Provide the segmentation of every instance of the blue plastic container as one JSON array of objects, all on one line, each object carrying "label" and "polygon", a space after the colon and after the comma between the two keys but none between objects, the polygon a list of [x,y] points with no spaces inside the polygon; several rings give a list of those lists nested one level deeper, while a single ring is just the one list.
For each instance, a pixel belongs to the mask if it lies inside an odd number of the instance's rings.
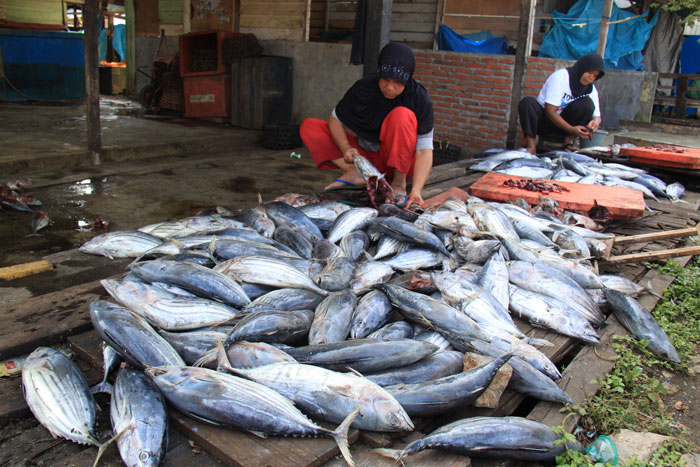
[{"label": "blue plastic container", "polygon": [[33,100],[21,94],[37,99],[73,99],[86,97],[85,83],[83,34],[78,32],[33,31],[12,29],[0,29],[0,46],[6,77],[22,94],[16,92],[4,79],[0,81],[0,100],[9,101],[24,101]]}]

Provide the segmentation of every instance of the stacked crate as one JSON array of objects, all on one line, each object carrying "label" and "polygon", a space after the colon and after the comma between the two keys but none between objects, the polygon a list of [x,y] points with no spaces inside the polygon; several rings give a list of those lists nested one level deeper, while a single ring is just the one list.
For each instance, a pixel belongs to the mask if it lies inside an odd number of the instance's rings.
[{"label": "stacked crate", "polygon": [[185,102],[185,117],[202,118],[218,117],[228,119],[231,115],[231,78],[228,66],[224,63],[222,51],[224,43],[239,33],[223,31],[208,31],[180,35],[180,74],[183,78]]}]

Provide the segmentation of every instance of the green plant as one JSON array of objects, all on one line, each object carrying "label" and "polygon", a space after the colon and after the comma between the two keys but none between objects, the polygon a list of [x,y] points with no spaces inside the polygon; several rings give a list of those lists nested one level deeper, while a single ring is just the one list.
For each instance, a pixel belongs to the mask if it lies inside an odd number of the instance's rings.
[{"label": "green plant", "polygon": [[678,12],[687,15],[681,19],[680,24],[684,25],[688,24],[692,25],[695,21],[700,20],[700,0],[660,0],[649,5],[654,8],[660,8],[667,11],[674,12]]},{"label": "green plant", "polygon": [[[613,369],[606,375],[598,379],[599,391],[586,399],[583,403],[567,407],[572,416],[584,417],[598,432],[608,434],[620,429],[652,432],[676,437],[654,453],[650,461],[632,460],[625,465],[632,467],[651,467],[680,466],[680,456],[692,449],[685,430],[673,421],[672,416],[666,412],[661,397],[666,391],[661,382],[652,375],[660,369],[687,371],[687,356],[695,351],[700,343],[700,259],[696,257],[684,268],[671,259],[662,265],[646,264],[664,274],[675,276],[674,282],[664,292],[664,297],[651,313],[667,334],[684,362],[681,366],[672,365],[650,353],[647,343],[630,337],[616,336],[612,345],[617,355]],[[558,465],[576,467],[599,466],[582,453],[568,449],[557,460]],[[573,436],[564,432],[562,426],[553,429],[562,436],[560,443]]]}]

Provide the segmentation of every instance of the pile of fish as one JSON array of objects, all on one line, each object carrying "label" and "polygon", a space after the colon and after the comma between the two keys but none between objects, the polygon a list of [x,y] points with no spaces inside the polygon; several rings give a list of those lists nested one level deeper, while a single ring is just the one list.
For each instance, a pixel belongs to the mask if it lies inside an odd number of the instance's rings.
[{"label": "pile of fish", "polygon": [[[228,216],[199,216],[146,226],[136,231],[117,231],[94,237],[80,251],[116,258],[136,258],[124,279],[101,281],[112,300],[97,300],[90,305],[91,322],[106,344],[104,381],[94,389],[110,391],[109,374],[122,361],[112,392],[112,424],[122,458],[129,466],[144,458],[156,465],[163,455],[166,420],[163,401],[198,419],[269,436],[332,436],[349,465],[353,464],[347,441],[348,428],[389,432],[413,431],[413,418],[455,413],[474,402],[484,392],[504,364],[513,368],[508,388],[531,397],[565,404],[572,400],[555,382],[562,376],[556,366],[539,348],[551,343],[525,335],[515,322],[519,319],[590,344],[598,343],[598,329],[606,323],[603,304],[607,302],[634,334],[648,341],[652,350],[674,362],[680,359],[662,330],[633,297],[645,290],[622,277],[597,275],[588,261],[609,235],[574,224],[588,222],[581,216],[564,216],[565,222],[546,209],[551,200],[536,208],[453,198],[420,214],[384,203],[378,209],[291,195]],[[71,366],[71,362],[43,348],[33,353],[23,373],[27,401],[38,419],[54,434],[79,442],[101,445],[95,434],[93,402],[83,378]],[[381,452],[398,459],[428,447],[465,454],[551,460],[563,449],[548,426],[514,417],[460,419],[407,446],[402,452]],[[483,354],[487,363],[464,370],[464,352]],[[314,419],[338,424],[335,430],[320,427]]]},{"label": "pile of fish", "polygon": [[596,146],[575,152],[561,151],[553,151],[536,155],[531,154],[524,150],[516,150],[494,149],[485,151],[475,156],[478,161],[470,166],[470,170],[501,173],[516,176],[586,184],[623,187],[641,191],[645,197],[656,200],[660,198],[678,201],[686,189],[678,182],[668,184],[659,178],[652,175],[643,169],[631,167],[618,163],[601,163],[595,156],[614,154],[616,149],[609,146]]}]

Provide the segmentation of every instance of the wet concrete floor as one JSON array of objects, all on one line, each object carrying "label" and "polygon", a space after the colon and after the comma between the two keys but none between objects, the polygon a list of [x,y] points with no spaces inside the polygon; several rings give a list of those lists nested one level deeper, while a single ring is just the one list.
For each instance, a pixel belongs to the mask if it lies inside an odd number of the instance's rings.
[{"label": "wet concrete floor", "polygon": [[[46,255],[78,247],[90,238],[106,231],[135,229],[153,223],[186,217],[219,206],[235,211],[256,205],[259,194],[265,202],[287,192],[310,194],[319,193],[335,173],[318,171],[305,148],[272,150],[261,147],[263,131],[236,128],[223,122],[168,117],[140,118],[131,101],[108,101],[101,106],[103,146],[110,148],[108,161],[95,166],[83,159],[86,128],[83,106],[35,106],[0,103],[1,132],[5,141],[0,161],[23,160],[25,168],[0,170],[0,184],[25,179],[32,181],[22,192],[41,201],[42,205],[33,209],[47,213],[52,224],[33,234],[32,221],[35,214],[0,208],[0,268],[42,259]],[[107,230],[96,228],[101,222],[109,222]],[[292,151],[301,154],[301,158],[289,157]],[[70,125],[73,131],[64,131]]]}]

